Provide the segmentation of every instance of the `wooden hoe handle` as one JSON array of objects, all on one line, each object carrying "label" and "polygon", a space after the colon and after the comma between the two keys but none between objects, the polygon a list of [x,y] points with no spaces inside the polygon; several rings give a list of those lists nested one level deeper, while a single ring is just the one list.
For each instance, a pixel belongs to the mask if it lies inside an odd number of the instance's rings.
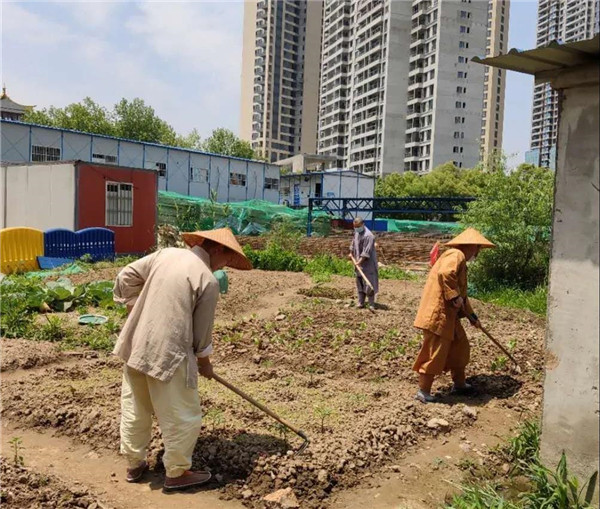
[{"label": "wooden hoe handle", "polygon": [[301,452],[308,444],[309,440],[305,433],[291,425],[282,419],[280,417],[265,406],[232,384],[215,373],[213,373],[213,379],[220,383],[271,417],[303,439],[304,441],[303,445],[299,448],[297,452]]}]

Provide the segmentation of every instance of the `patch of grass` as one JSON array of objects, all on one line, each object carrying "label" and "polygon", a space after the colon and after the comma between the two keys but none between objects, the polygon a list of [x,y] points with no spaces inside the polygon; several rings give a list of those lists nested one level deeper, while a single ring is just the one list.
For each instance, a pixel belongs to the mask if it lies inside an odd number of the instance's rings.
[{"label": "patch of grass", "polygon": [[0,323],[0,332],[2,337],[11,338],[22,338],[27,336],[34,322],[34,317],[29,311],[27,305],[24,301],[16,298],[1,296]]},{"label": "patch of grass", "polygon": [[490,302],[505,307],[520,309],[526,309],[540,315],[545,315],[547,310],[547,286],[541,286],[534,290],[528,291],[510,288],[501,288],[494,290],[482,292],[477,291],[471,296],[485,302]]},{"label": "patch of grass", "polygon": [[[594,473],[586,483],[582,483],[569,473],[565,454],[563,453],[557,468],[553,471],[542,464],[539,457],[540,435],[540,426],[535,422],[525,422],[521,426],[517,435],[504,446],[496,450],[496,454],[504,460],[513,464],[508,479],[483,480],[476,478],[461,487],[462,492],[445,505],[445,509],[579,509],[589,508],[594,494],[598,472]],[[527,483],[517,485],[515,475],[527,477]],[[470,465],[464,465],[473,473]]]},{"label": "patch of grass", "polygon": [[419,275],[394,266],[387,266],[379,269],[379,279],[389,279],[398,280],[415,281],[421,279]]},{"label": "patch of grass", "polygon": [[522,506],[514,504],[513,502],[506,500],[500,491],[501,487],[498,483],[486,483],[482,484],[468,484],[461,487],[462,493],[453,497],[452,501],[444,507],[446,509],[521,509]]},{"label": "patch of grass", "polygon": [[36,340],[40,341],[59,342],[71,338],[73,334],[72,330],[61,318],[54,316],[50,316],[46,314],[44,316],[47,322],[36,328],[33,337]]},{"label": "patch of grass", "polygon": [[330,282],[332,275],[338,275],[352,277],[354,276],[354,270],[351,262],[348,260],[330,255],[321,254],[316,256],[309,260],[304,269],[304,271],[310,275],[315,283]]},{"label": "patch of grass", "polygon": [[102,324],[104,325],[90,326],[83,330],[82,330],[77,334],[72,336],[68,336],[63,339],[62,344],[65,348],[80,347],[86,347],[95,350],[110,352],[114,347],[116,340],[112,325]]}]

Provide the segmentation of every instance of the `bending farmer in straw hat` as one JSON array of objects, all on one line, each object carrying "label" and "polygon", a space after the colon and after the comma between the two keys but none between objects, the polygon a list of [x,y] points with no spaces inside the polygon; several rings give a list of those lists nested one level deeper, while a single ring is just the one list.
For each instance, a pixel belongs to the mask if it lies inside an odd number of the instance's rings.
[{"label": "bending farmer in straw hat", "polygon": [[433,402],[437,399],[430,393],[435,376],[450,370],[454,384],[452,391],[456,393],[468,393],[473,389],[465,380],[465,370],[470,358],[470,347],[466,333],[461,324],[460,319],[466,316],[474,327],[480,328],[481,324],[473,310],[467,296],[467,262],[475,259],[481,248],[491,248],[496,247],[476,230],[469,228],[445,245],[451,247],[442,254],[433,266],[427,279],[414,325],[423,331],[424,341],[420,352],[413,367],[419,374],[419,390],[415,398],[424,403]]},{"label": "bending farmer in straw hat", "polygon": [[375,238],[372,232],[365,226],[362,218],[358,217],[353,220],[354,234],[350,249],[349,257],[355,261],[371,284],[374,291],[371,292],[359,271],[355,269],[357,290],[358,294],[358,308],[364,308],[365,304],[365,296],[368,295],[369,309],[373,312],[375,304],[375,294],[378,293],[378,264],[375,243]]},{"label": "bending farmer in straw hat", "polygon": [[162,434],[165,450],[163,461],[166,471],[165,489],[170,490],[200,485],[208,481],[212,475],[205,471],[191,472],[192,455],[201,426],[201,409],[197,387],[198,373],[210,380],[213,372],[209,356],[213,351],[211,337],[220,284],[215,275],[221,278],[226,274],[219,270],[226,266],[246,270],[253,268],[229,228],[209,231],[183,234],[183,239],[191,249],[169,248],[160,250],[128,265],[117,276],[114,288],[114,300],[127,306],[129,315],[113,352],[125,361],[121,399],[121,452],[128,459],[127,482],[138,482],[148,468],[146,457],[152,429],[152,413],[156,414]]}]

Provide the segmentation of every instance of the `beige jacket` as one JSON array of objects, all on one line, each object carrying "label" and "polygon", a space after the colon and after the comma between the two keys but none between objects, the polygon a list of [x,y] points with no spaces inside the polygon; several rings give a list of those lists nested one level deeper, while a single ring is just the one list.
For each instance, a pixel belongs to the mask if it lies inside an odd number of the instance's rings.
[{"label": "beige jacket", "polygon": [[471,315],[473,310],[467,296],[467,266],[464,254],[459,249],[448,249],[440,257],[430,271],[423,292],[420,304],[414,324],[417,328],[429,331],[440,336],[449,337],[453,336],[456,320],[466,315],[462,312],[456,309],[450,301],[460,295],[464,300],[464,307],[467,315]]},{"label": "beige jacket", "polygon": [[187,376],[187,387],[197,387],[198,374],[196,357],[204,357],[212,354],[212,343],[211,338],[219,292],[219,286],[210,268],[208,254],[201,247],[195,247],[191,250],[175,248],[163,249],[129,264],[117,276],[114,287],[114,301],[133,307],[113,351],[132,368],[167,383],[184,360],[188,363]]}]

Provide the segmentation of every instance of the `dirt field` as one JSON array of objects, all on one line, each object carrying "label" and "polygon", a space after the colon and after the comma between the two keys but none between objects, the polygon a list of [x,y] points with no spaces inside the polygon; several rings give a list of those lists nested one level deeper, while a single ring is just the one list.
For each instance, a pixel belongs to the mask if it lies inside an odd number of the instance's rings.
[{"label": "dirt field", "polygon": [[[412,326],[422,283],[382,280],[376,315],[352,307],[353,280],[339,277],[316,289],[305,274],[230,271],[230,292],[219,303],[215,333],[215,371],[264,403],[310,436],[310,445],[301,456],[292,452],[302,441],[216,382],[201,380],[199,389],[205,413],[204,424],[194,455],[194,467],[209,468],[214,474],[214,482],[199,492],[165,496],[160,489],[162,466],[161,440],[156,428],[149,457],[154,472],[140,485],[128,485],[123,480],[124,462],[118,457],[120,362],[105,355],[95,359],[62,355],[51,344],[3,339],[3,467],[12,469],[1,490],[14,495],[3,500],[7,507],[20,507],[15,494],[21,477],[54,476],[44,488],[47,497],[70,497],[71,504],[57,507],[167,508],[184,506],[205,508],[269,507],[262,497],[279,489],[291,488],[300,508],[425,508],[438,506],[447,494],[457,489],[447,481],[459,481],[464,460],[475,461],[523,418],[540,414],[544,319],[533,314],[474,302],[483,324],[508,346],[525,367],[523,375],[515,375],[486,337],[469,327],[473,357],[469,370],[477,395],[470,399],[449,396],[450,378],[444,377],[435,385],[443,397],[441,404],[423,405],[413,400],[417,380],[411,369],[421,338]],[[8,440],[21,436],[26,470],[10,465],[13,455]],[[69,492],[77,486],[87,489],[83,502]],[[19,363],[24,351],[40,361]],[[76,276],[77,282],[99,278],[93,273]],[[102,279],[114,277],[118,269],[104,269]],[[38,501],[38,488],[28,489],[26,496]]]}]

